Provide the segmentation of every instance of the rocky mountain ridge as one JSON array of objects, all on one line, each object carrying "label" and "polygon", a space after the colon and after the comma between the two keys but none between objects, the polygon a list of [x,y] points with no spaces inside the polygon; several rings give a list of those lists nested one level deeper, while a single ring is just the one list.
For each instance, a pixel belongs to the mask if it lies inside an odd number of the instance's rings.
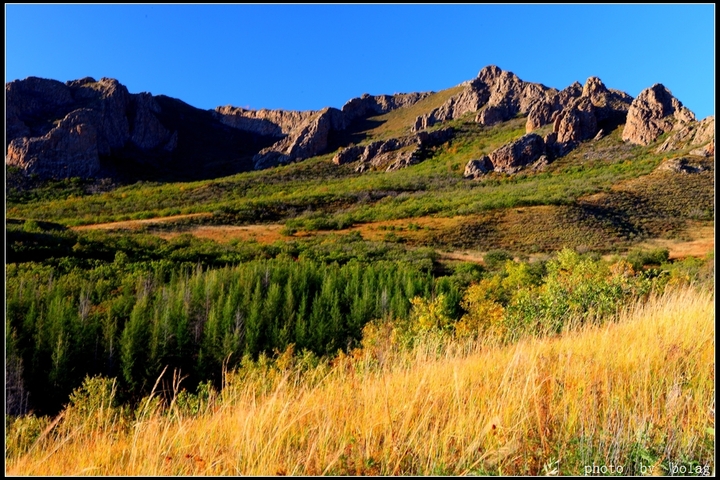
[{"label": "rocky mountain ridge", "polygon": [[[487,127],[521,116],[526,117],[526,135],[466,164],[465,177],[479,178],[491,171],[511,174],[528,167],[539,168],[574,149],[581,142],[600,137],[623,125],[623,141],[646,146],[663,134],[673,132],[657,151],[671,151],[687,145],[697,146],[693,155],[714,156],[714,116],[698,122],[692,113],[661,84],[653,85],[634,98],[623,92],[607,88],[598,77],[591,77],[582,85],[576,82],[562,90],[522,80],[512,73],[490,65],[439,106],[417,116],[403,135],[352,145],[339,140],[345,133],[359,131],[362,121],[415,105],[432,96],[433,92],[373,96],[366,94],[348,101],[341,109],[329,107],[318,111],[248,110],[227,105],[208,111],[194,108],[176,99],[144,93],[132,94],[116,80],[87,78],[66,82],[31,77],[6,83],[6,164],[42,178],[122,176],[130,180],[137,171],[173,172],[177,178],[191,178],[273,167],[335,151],[334,164],[357,163],[355,171],[400,169],[422,161],[427,149],[452,140],[454,132],[443,123],[463,118]],[[541,137],[535,131],[549,125],[553,130]]]}]

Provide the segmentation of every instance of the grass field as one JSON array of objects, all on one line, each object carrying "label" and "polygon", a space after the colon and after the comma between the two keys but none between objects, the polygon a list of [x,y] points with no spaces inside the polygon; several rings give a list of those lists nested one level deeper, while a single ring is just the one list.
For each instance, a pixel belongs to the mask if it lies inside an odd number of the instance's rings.
[{"label": "grass field", "polygon": [[[603,326],[572,327],[556,337],[527,340],[502,348],[430,337],[410,351],[399,348],[381,327],[367,329],[363,347],[325,362],[284,354],[273,360],[260,360],[239,372],[226,374],[224,390],[194,397],[181,392],[182,384],[175,383],[171,402],[163,403],[158,395],[145,399],[134,413],[113,407],[97,381],[54,421],[28,418],[8,423],[6,470],[11,475],[292,475],[347,474],[354,475],[585,474],[590,467],[629,474],[714,473],[714,294],[690,289],[672,291],[621,313],[618,319]],[[158,385],[158,390],[173,390],[173,385]]]}]

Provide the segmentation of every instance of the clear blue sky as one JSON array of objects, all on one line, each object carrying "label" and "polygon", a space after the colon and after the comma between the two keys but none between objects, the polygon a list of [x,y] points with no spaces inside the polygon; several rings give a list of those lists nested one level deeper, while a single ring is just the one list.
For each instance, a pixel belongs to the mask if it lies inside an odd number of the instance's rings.
[{"label": "clear blue sky", "polygon": [[491,63],[517,74],[522,79],[561,89],[575,81],[583,83],[590,76],[599,76],[608,87],[622,90],[635,97],[645,88],[661,82],[700,118],[714,113],[715,71],[714,4],[676,5],[351,5],[169,5],[159,4],[99,5],[40,5],[6,4],[6,82],[33,76],[66,81],[87,76],[116,78],[134,94],[144,91],[176,97],[196,107],[208,109],[223,105],[294,110],[319,109],[328,106],[340,108],[345,102],[364,93],[384,94],[445,89],[475,77],[481,68]]}]

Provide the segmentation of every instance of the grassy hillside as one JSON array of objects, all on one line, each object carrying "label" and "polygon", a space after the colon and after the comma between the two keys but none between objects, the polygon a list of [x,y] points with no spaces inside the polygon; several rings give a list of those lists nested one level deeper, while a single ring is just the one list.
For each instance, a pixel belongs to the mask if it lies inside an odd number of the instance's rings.
[{"label": "grassy hillside", "polygon": [[[668,155],[654,153],[654,147],[629,146],[620,140],[621,127],[598,141],[585,142],[567,156],[555,161],[542,172],[522,172],[513,176],[493,174],[478,182],[461,178],[465,163],[525,134],[523,117],[489,128],[462,119],[453,122],[458,133],[452,141],[434,149],[423,163],[400,171],[355,173],[351,166],[334,166],[330,154],[287,166],[211,180],[179,183],[140,183],[95,194],[88,193],[92,188],[77,181],[57,182],[49,188],[20,193],[9,192],[7,217],[57,222],[69,226],[202,213],[212,214],[185,221],[186,225],[248,225],[271,222],[286,223],[290,232],[344,229],[353,225],[401,219],[471,216],[461,229],[436,231],[414,241],[418,244],[486,249],[492,244],[497,247],[550,252],[564,246],[583,246],[605,252],[627,248],[649,238],[682,235],[688,221],[713,221],[714,161],[704,160],[705,172],[689,175],[653,171]],[[518,215],[527,227],[527,235],[512,229]],[[391,122],[401,109],[387,115]]]},{"label": "grassy hillside", "polygon": [[[54,420],[29,418],[8,422],[6,472],[12,475],[482,475],[598,474],[612,472],[629,475],[693,473],[706,475],[714,471],[714,295],[681,288],[626,311],[612,325],[570,329],[558,337],[522,341],[512,345],[497,347],[429,335],[409,350],[400,346],[383,323],[365,328],[363,346],[330,362],[293,355],[290,349],[272,361],[264,358],[224,377],[222,393],[208,388],[193,396],[182,390],[182,377],[161,385],[133,411],[113,405],[113,382],[95,379],[74,394],[71,406]],[[163,389],[170,397],[168,404],[157,395]]]}]

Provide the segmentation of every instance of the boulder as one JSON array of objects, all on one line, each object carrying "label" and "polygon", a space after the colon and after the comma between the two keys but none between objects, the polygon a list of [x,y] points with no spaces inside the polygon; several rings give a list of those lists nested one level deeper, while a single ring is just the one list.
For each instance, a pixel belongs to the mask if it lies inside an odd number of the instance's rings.
[{"label": "boulder", "polygon": [[494,151],[489,156],[495,172],[514,173],[526,166],[533,163],[545,154],[545,143],[542,137],[533,133],[525,135],[517,140],[501,147]]},{"label": "boulder", "polygon": [[493,166],[492,162],[488,156],[486,154],[480,158],[471,160],[467,163],[463,174],[464,178],[469,178],[476,179],[480,178],[493,170]]},{"label": "boulder", "polygon": [[622,135],[622,139],[631,143],[642,145],[647,145],[653,142],[662,134],[675,129],[680,129],[688,123],[695,120],[694,114],[685,107],[671,93],[668,89],[661,84],[656,84],[642,91],[632,103],[627,115],[627,120]]},{"label": "boulder", "polygon": [[700,165],[693,165],[687,158],[681,157],[679,158],[675,158],[664,161],[657,169],[659,171],[668,171],[674,173],[691,174],[703,172],[707,169]]}]

